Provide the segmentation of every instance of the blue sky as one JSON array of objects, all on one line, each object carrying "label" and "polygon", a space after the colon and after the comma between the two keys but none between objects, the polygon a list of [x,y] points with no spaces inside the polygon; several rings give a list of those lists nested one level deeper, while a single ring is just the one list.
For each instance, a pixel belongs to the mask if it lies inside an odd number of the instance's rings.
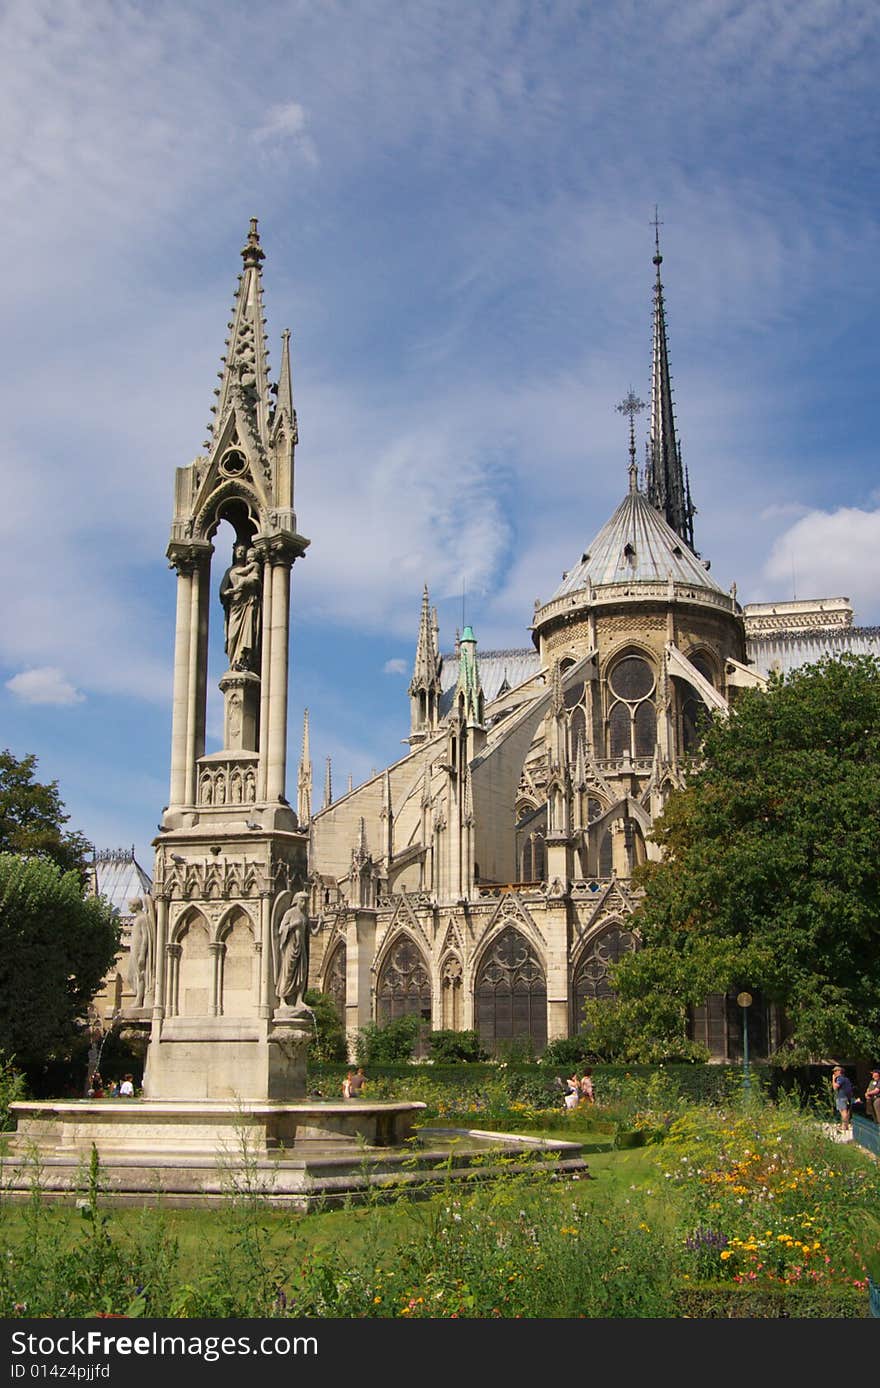
[{"label": "blue sky", "polygon": [[281,329],[291,327],[299,434],[296,509],[310,552],[294,569],[289,787],[293,799],[303,706],[309,706],[318,804],[329,754],[337,793],[400,754],[409,723],[406,693],[424,582],[439,607],[443,648],[451,647],[463,601],[482,647],[525,646],[535,597],[547,598],[626,488],[627,428],[614,407],[630,387],[648,398],[654,204],[659,204],[676,416],[697,506],[696,543],[724,587],[736,580],[741,601],[846,594],[861,624],[880,623],[880,494],[876,466],[879,22],[875,5],[838,0],[592,4],[293,0],[8,0],[0,16],[0,199],[5,246],[0,649],[0,745],[38,754],[41,778],[58,779],[74,825],[103,847],[135,843],[142,864],[167,795],[174,580],[165,563],[174,470],[200,452],[249,217],[260,217],[272,363],[277,370]]}]

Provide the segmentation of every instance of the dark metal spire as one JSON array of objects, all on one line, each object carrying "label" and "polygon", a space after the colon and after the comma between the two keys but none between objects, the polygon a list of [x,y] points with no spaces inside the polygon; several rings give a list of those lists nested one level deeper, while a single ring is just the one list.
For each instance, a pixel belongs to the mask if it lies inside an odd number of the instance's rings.
[{"label": "dark metal spire", "polygon": [[694,552],[693,517],[695,510],[691,500],[689,484],[685,477],[676,432],[669,362],[664,300],[660,271],[662,260],[659,243],[659,218],[655,207],[655,253],[653,260],[656,270],[654,293],[651,403],[651,422],[646,471],[646,492],[650,501],[664,516],[667,522]]}]

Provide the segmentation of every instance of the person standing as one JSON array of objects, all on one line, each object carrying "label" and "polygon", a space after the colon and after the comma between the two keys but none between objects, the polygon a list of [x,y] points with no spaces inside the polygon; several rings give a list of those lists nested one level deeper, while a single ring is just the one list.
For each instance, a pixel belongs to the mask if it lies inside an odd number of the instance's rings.
[{"label": "person standing", "polygon": [[353,1072],[349,1070],[344,1079],[342,1085],[342,1097],[346,1100],[352,1098],[352,1088]]},{"label": "person standing", "polygon": [[350,1077],[349,1086],[349,1097],[354,1098],[362,1098],[364,1087],[366,1083],[366,1077],[363,1067],[359,1067],[355,1073]]},{"label": "person standing", "polygon": [[865,1108],[866,1116],[873,1119],[876,1123],[880,1124],[880,1066],[874,1066],[871,1071],[871,1077],[865,1091]]},{"label": "person standing", "polygon": [[583,1073],[580,1083],[581,1101],[592,1105],[595,1101],[594,1088],[590,1068],[586,1068]]},{"label": "person standing", "polygon": [[832,1085],[836,1108],[840,1118],[840,1129],[843,1134],[849,1133],[851,1126],[853,1087],[842,1066],[836,1065],[832,1073]]}]

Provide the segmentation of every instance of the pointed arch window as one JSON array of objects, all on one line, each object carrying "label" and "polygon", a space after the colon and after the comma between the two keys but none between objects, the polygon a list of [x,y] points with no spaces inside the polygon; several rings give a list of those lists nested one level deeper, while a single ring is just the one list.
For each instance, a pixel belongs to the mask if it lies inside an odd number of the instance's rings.
[{"label": "pointed arch window", "polygon": [[[403,936],[393,945],[382,966],[377,983],[376,1020],[381,1025],[402,1016],[412,1014],[419,1016],[424,1025],[423,1032],[430,1030],[432,999],[429,971],[420,950],[409,937]],[[424,1052],[424,1038],[418,1043],[417,1054]]]},{"label": "pointed arch window", "polygon": [[340,942],[333,952],[326,971],[324,990],[330,997],[337,1015],[344,1022],[346,1018],[347,987],[346,982],[347,960],[347,952],[345,942]]},{"label": "pointed arch window", "polygon": [[656,739],[655,674],[649,662],[639,655],[627,654],[614,665],[607,680],[608,716],[608,756],[615,757],[629,755],[633,757],[648,757],[653,755]]},{"label": "pointed arch window", "polygon": [[524,813],[517,825],[516,834],[517,860],[519,873],[519,880],[523,882],[536,882],[544,880],[545,870],[545,838],[547,830],[548,811],[546,801],[542,806]]},{"label": "pointed arch window", "polygon": [[613,924],[603,931],[587,949],[576,967],[572,990],[574,1014],[572,1018],[573,1031],[579,1029],[582,1024],[584,1006],[587,1000],[615,996],[609,973],[610,965],[617,962],[627,953],[636,950],[636,940],[635,935],[619,924]]},{"label": "pointed arch window", "polygon": [[[694,686],[682,679],[676,679],[675,683],[679,699],[680,748],[683,754],[696,754],[699,750],[709,716],[709,711],[703,699]],[[707,658],[699,653],[693,653],[688,658],[691,664],[713,687],[718,687],[715,674]]]},{"label": "pointed arch window", "polygon": [[547,991],[544,970],[534,950],[524,935],[511,925],[503,931],[493,943],[480,966],[475,989],[476,1019],[482,1047],[493,1054],[508,1041],[529,1041],[535,1051],[543,1051],[547,1040]]}]

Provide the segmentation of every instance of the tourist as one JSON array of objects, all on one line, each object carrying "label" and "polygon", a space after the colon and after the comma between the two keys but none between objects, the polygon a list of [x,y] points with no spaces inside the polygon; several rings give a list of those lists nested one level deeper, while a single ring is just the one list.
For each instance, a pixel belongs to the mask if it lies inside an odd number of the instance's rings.
[{"label": "tourist", "polygon": [[349,1088],[349,1097],[354,1098],[362,1098],[364,1087],[366,1083],[366,1077],[363,1067],[359,1067],[354,1075],[350,1077]]},{"label": "tourist", "polygon": [[117,1097],[119,1092],[119,1081],[111,1080],[108,1085],[106,1091],[106,1097]]},{"label": "tourist", "polygon": [[865,1110],[867,1118],[871,1118],[880,1125],[880,1066],[874,1066],[871,1071],[871,1077],[865,1092]]},{"label": "tourist", "polygon": [[572,1110],[578,1105],[581,1096],[580,1081],[578,1075],[574,1074],[566,1081],[567,1089],[564,1098],[564,1103],[566,1110]]},{"label": "tourist", "polygon": [[104,1088],[102,1078],[96,1070],[92,1075],[88,1090],[88,1097],[93,1098],[104,1098]]},{"label": "tourist", "polygon": [[586,1103],[593,1104],[595,1100],[593,1084],[591,1076],[591,1069],[585,1068],[580,1083],[581,1102]]},{"label": "tourist", "polygon": [[133,1076],[127,1073],[119,1086],[118,1092],[120,1097],[134,1097],[134,1091]]},{"label": "tourist", "polygon": [[342,1095],[343,1099],[350,1099],[352,1096],[352,1085],[353,1073],[349,1070],[344,1079],[342,1085]]},{"label": "tourist", "polygon": [[851,1125],[853,1090],[852,1083],[846,1074],[842,1066],[836,1065],[832,1073],[832,1085],[835,1101],[835,1106],[840,1117],[840,1129],[843,1134],[850,1132]]}]

